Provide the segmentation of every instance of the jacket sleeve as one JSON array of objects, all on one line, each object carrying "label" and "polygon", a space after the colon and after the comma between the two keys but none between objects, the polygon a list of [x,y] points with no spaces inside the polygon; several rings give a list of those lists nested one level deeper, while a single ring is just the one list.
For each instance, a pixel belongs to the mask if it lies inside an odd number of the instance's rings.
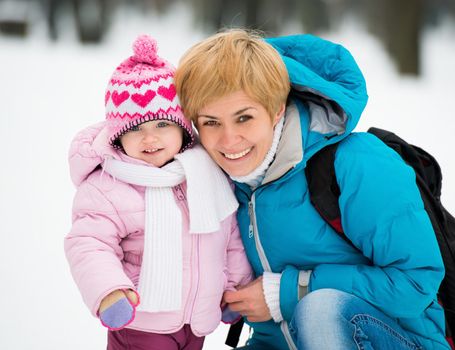
[{"label": "jacket sleeve", "polygon": [[240,235],[235,213],[231,215],[230,220],[231,224],[229,225],[230,233],[227,249],[226,274],[228,280],[226,290],[232,290],[238,286],[245,285],[254,279],[252,269],[248,261]]},{"label": "jacket sleeve", "polygon": [[92,314],[96,316],[101,300],[111,292],[117,289],[135,289],[134,285],[124,272],[121,262],[123,258],[123,252],[120,246],[121,239],[126,235],[125,229],[115,209],[105,196],[94,186],[85,181],[79,188],[75,196],[73,204],[73,222],[71,230],[64,240],[64,247],[66,256],[69,263],[72,275],[82,295],[84,301],[90,310]]},{"label": "jacket sleeve", "polygon": [[392,317],[408,318],[417,317],[435,300],[437,291],[444,274],[443,262],[431,223],[425,210],[416,184],[414,170],[404,163],[400,156],[371,134],[353,134],[340,144],[334,163],[341,192],[339,200],[344,231],[355,247],[371,261],[371,265],[350,265],[322,264],[317,266],[312,273],[309,289],[334,288],[359,296]]},{"label": "jacket sleeve", "polygon": [[300,299],[304,297],[309,289],[308,284],[311,276],[313,272],[310,270],[298,270],[294,265],[286,265],[284,269],[281,273],[279,291],[279,305],[282,316],[286,321],[290,322],[293,316],[295,308]]}]

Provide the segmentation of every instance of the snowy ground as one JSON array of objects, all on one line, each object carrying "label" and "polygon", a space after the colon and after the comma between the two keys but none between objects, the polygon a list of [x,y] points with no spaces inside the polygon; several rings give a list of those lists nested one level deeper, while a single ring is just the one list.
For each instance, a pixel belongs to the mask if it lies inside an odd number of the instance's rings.
[{"label": "snowy ground", "polygon": [[[79,129],[103,119],[103,99],[106,83],[115,66],[130,53],[130,45],[138,33],[149,33],[159,40],[161,54],[176,65],[181,54],[191,45],[207,35],[195,29],[180,7],[170,15],[145,19],[123,11],[103,45],[82,47],[76,42],[74,33],[68,32],[65,39],[56,43],[48,42],[41,24],[35,26],[35,33],[23,41],[0,36],[0,100],[4,110],[1,117],[0,138],[4,146],[2,171],[0,175],[0,220],[3,248],[0,257],[0,273],[3,291],[0,300],[0,349],[15,350],[35,349],[58,350],[103,349],[105,345],[105,332],[96,319],[92,318],[84,306],[69,273],[62,247],[63,238],[70,228],[70,212],[74,189],[68,175],[66,156],[70,140]],[[455,213],[455,166],[451,154],[455,144],[454,97],[455,65],[455,28],[447,25],[425,34],[423,41],[423,76],[419,78],[404,78],[397,76],[391,62],[377,41],[365,34],[361,28],[348,23],[335,33],[326,34],[327,38],[340,42],[350,49],[365,74],[369,90],[370,100],[358,130],[365,130],[372,125],[391,129],[410,142],[420,145],[434,155],[440,162],[444,174],[443,201],[448,209]],[[228,349],[223,345],[227,327],[221,325],[215,333],[207,337],[205,349]]]}]

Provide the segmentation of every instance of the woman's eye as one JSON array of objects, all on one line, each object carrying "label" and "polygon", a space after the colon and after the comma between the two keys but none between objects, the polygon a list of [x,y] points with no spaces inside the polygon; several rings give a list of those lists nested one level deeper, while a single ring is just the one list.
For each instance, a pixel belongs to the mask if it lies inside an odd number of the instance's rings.
[{"label": "woman's eye", "polygon": [[217,121],[213,120],[207,120],[203,122],[202,125],[205,126],[214,126],[218,125]]},{"label": "woman's eye", "polygon": [[242,123],[247,121],[251,119],[253,117],[249,115],[241,115],[240,117],[239,115],[238,122]]}]

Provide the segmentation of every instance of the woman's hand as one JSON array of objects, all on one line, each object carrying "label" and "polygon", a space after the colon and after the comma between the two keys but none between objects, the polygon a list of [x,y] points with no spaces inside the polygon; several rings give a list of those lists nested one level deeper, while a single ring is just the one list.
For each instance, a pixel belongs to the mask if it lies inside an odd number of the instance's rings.
[{"label": "woman's hand", "polygon": [[101,302],[99,307],[98,314],[102,324],[110,330],[118,330],[123,328],[134,320],[136,307],[139,303],[139,299],[137,293],[132,290],[115,290],[104,298]]},{"label": "woman's hand", "polygon": [[251,322],[262,322],[270,320],[272,318],[264,297],[262,282],[262,276],[235,291],[226,291],[223,297],[223,301],[229,304],[229,308],[233,311],[236,311],[247,318]]}]

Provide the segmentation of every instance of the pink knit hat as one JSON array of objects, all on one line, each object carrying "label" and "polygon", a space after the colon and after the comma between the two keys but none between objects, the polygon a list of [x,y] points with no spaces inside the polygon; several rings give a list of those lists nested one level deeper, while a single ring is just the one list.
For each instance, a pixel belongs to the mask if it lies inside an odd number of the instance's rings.
[{"label": "pink knit hat", "polygon": [[182,151],[192,146],[194,139],[191,122],[184,116],[178,99],[173,81],[175,69],[170,63],[160,58],[157,54],[157,45],[154,39],[146,35],[140,35],[133,44],[134,55],[124,61],[115,70],[108,84],[105,96],[106,116],[108,123],[109,137],[110,143],[114,148],[122,149],[118,138],[129,131],[132,127],[151,120],[169,120],[183,128],[184,132]]}]

